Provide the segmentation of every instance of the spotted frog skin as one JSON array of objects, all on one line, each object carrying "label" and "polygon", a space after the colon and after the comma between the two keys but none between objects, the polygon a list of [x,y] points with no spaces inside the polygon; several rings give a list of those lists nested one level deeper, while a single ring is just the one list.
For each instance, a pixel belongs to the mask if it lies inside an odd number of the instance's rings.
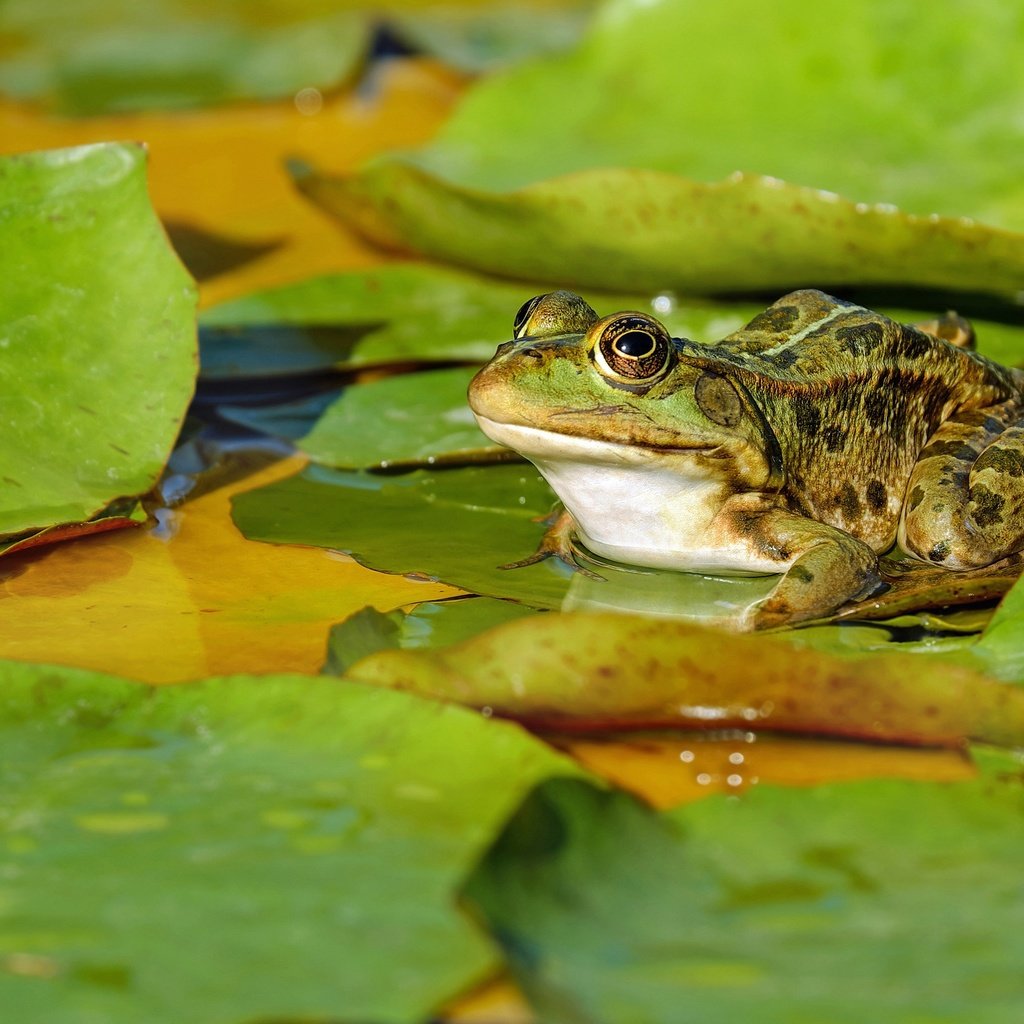
[{"label": "spotted frog skin", "polygon": [[783,573],[779,583],[739,626],[759,629],[820,617],[881,589],[877,557],[896,542],[920,560],[955,571],[988,565],[1024,549],[1024,372],[1000,366],[973,352],[971,326],[953,313],[926,324],[907,325],[812,289],[786,295],[739,330],[712,346],[670,337],[662,323],[641,312],[625,312],[600,318],[583,299],[567,291],[534,297],[518,312],[513,340],[503,345],[470,384],[469,401],[484,433],[532,461],[558,494],[565,509],[529,562],[554,554],[575,565],[572,537],[601,556],[642,566],[730,573]]}]

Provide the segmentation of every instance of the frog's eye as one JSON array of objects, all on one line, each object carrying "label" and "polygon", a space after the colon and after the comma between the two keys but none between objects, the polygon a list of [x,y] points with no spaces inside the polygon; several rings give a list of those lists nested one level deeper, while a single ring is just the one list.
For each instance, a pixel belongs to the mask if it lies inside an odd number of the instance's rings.
[{"label": "frog's eye", "polygon": [[527,337],[552,337],[560,335],[585,333],[598,318],[596,312],[579,295],[563,290],[533,297],[520,307],[515,317],[512,334],[516,340]]},{"label": "frog's eye", "polygon": [[513,337],[516,339],[526,336],[526,328],[534,311],[540,303],[546,297],[542,295],[538,295],[528,300],[521,305],[515,316],[513,327]]},{"label": "frog's eye", "polygon": [[649,381],[663,374],[669,365],[673,349],[670,336],[664,326],[656,320],[639,313],[631,313],[609,318],[599,329],[593,349],[593,357],[599,371],[607,377],[628,383],[641,383]]}]

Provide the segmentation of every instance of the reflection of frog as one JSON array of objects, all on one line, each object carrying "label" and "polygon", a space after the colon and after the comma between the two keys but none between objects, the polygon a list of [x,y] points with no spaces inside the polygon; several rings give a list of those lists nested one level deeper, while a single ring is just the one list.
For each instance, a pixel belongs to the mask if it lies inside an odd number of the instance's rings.
[{"label": "reflection of frog", "polygon": [[569,540],[573,532],[597,554],[637,565],[725,572],[786,573],[745,625],[763,627],[817,617],[879,588],[876,555],[897,540],[917,558],[951,570],[986,565],[1024,548],[1024,400],[1024,372],[999,366],[970,351],[971,327],[952,313],[928,324],[908,326],[815,290],[791,292],[716,346],[672,339],[657,319],[631,311],[600,319],[581,298],[565,291],[537,297],[523,306],[515,322],[515,340],[503,345],[470,385],[469,400],[484,432],[533,461],[566,506],[532,561],[553,554],[575,564]]}]

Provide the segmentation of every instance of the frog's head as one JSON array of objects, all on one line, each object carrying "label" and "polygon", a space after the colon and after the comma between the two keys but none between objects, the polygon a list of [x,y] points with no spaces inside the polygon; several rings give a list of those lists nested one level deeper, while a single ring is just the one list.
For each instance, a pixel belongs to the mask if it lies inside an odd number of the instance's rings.
[{"label": "frog's head", "polygon": [[778,443],[741,380],[706,347],[672,337],[660,321],[642,312],[622,312],[602,318],[580,297],[561,290],[529,300],[516,315],[513,340],[502,345],[471,382],[468,401],[484,433],[534,461],[558,459],[623,466],[631,462],[685,461],[717,476],[727,475],[738,487],[762,489],[776,485],[781,473]]}]

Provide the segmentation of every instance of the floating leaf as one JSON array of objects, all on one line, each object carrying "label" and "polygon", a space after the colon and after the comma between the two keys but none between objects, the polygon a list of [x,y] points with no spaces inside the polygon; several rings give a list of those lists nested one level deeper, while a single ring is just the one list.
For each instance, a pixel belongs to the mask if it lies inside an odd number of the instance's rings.
[{"label": "floating leaf", "polygon": [[764,729],[926,745],[956,745],[970,738],[1009,746],[1024,745],[1024,689],[993,682],[974,670],[909,653],[851,659],[805,648],[782,637],[739,636],[709,631],[686,623],[598,614],[536,616],[505,625],[443,651],[383,651],[360,662],[349,672],[352,678],[491,709],[543,729],[580,730],[674,727]]},{"label": "floating leaf", "polygon": [[380,467],[406,464],[477,460],[511,455],[508,449],[494,443],[481,432],[466,401],[466,390],[478,367],[458,368],[421,373],[403,374],[347,388],[324,413],[308,435],[298,440],[298,447],[318,463],[341,468]]},{"label": "floating leaf", "polygon": [[[256,293],[211,308],[204,313],[203,374],[213,377],[259,376],[276,371],[282,359],[299,359],[311,366],[344,368],[409,362],[481,362],[490,358],[498,345],[510,339],[514,314],[526,299],[547,289],[544,284],[515,284],[422,263],[397,263],[362,271],[320,276]],[[715,341],[741,326],[761,308],[753,303],[717,303],[704,299],[680,299],[673,295],[645,296],[618,293],[587,296],[602,313],[635,308],[656,312],[676,334],[706,342]]]},{"label": "floating leaf", "polygon": [[[969,215],[1016,230],[1024,230],[1024,129],[1015,114],[1024,100],[1024,73],[1015,58],[1024,40],[1024,24],[999,0],[959,1],[941,11],[923,0],[873,0],[855,5],[825,0],[810,11],[798,0],[788,0],[752,10],[744,0],[726,0],[711,7],[696,0],[652,4],[642,0],[612,0],[603,6],[581,46],[571,53],[540,60],[479,83],[417,162],[437,175],[474,188],[503,191],[548,177],[595,167],[629,167],[666,171],[704,182],[723,180],[735,171],[770,175],[793,183],[824,188],[866,203],[895,203],[911,213]],[[779,253],[751,226],[747,240],[753,249],[768,243],[773,260]],[[840,40],[841,55],[821,45],[823,39]]]},{"label": "floating leaf", "polygon": [[17,444],[7,443],[0,459],[0,537],[10,537],[55,525],[89,520],[116,499],[146,492],[156,480],[177,434],[192,390],[195,371],[194,286],[168,245],[147,198],[144,151],[138,146],[109,144],[2,158],[0,165],[0,345],[5,350],[0,373],[6,423]]},{"label": "floating leaf", "polygon": [[308,196],[377,244],[503,276],[557,282],[583,288],[720,292],[786,288],[810,282],[831,287],[855,284],[897,284],[1016,294],[1024,278],[1024,236],[953,218],[910,215],[888,207],[858,205],[833,194],[744,173],[710,185],[656,170],[612,168],[585,170],[506,192],[491,192],[454,183],[398,157],[384,157],[349,178],[304,173],[297,182]]},{"label": "floating leaf", "polygon": [[245,99],[289,98],[304,88],[327,89],[337,85],[350,73],[369,39],[365,17],[357,11],[333,11],[317,0],[283,7],[272,0],[252,0],[242,8],[228,0],[219,0],[199,6],[175,0],[147,4],[144,8],[125,0],[101,0],[84,8],[65,0],[41,5],[27,0],[5,0],[4,21],[9,40],[0,70],[0,89],[11,96],[47,99],[64,112],[94,114],[113,111],[184,107]]},{"label": "floating leaf", "polygon": [[513,727],[403,695],[294,675],[227,678],[155,690],[108,676],[0,662],[0,747],[4,752],[0,825],[5,841],[0,860],[7,885],[0,911],[0,1000],[8,1018],[23,1024],[75,1020],[219,1023],[253,1019],[419,1020],[494,965],[492,949],[453,905],[452,890],[526,790],[545,776],[575,771],[569,763]]},{"label": "floating leaf", "polygon": [[689,1019],[718,1024],[740,1021],[827,1021],[839,1024],[884,1021],[1000,1022],[1014,1019],[1021,992],[1019,965],[1024,954],[1024,907],[1014,896],[1024,867],[1024,815],[1019,762],[1005,760],[1006,776],[959,783],[873,781],[800,789],[759,786],[740,797],[711,797],[661,817],[619,793],[598,791],[577,781],[555,779],[539,788],[519,810],[467,886],[468,899],[501,942],[517,979],[543,1020],[555,1023],[623,1019],[640,1024]]},{"label": "floating leaf", "polygon": [[[1024,79],[1014,58],[1024,39],[1021,23],[997,0],[939,11],[918,0],[851,5],[829,0],[810,13],[796,0],[752,11],[742,0],[714,5],[610,0],[577,50],[531,63],[478,84],[430,146],[411,156],[386,156],[347,182],[308,177],[302,187],[376,241],[496,273],[608,288],[723,290],[873,282],[1017,293],[1024,278],[1024,139],[1015,112],[1024,98]],[[821,39],[842,39],[842,60],[822,50]],[[947,55],[926,62],[918,54]]]},{"label": "floating leaf", "polygon": [[276,543],[315,545],[348,552],[368,567],[394,573],[414,573],[439,579],[460,578],[464,589],[491,596],[516,598],[538,607],[558,607],[569,585],[569,569],[547,563],[507,572],[497,567],[531,552],[543,527],[534,520],[547,514],[554,499],[550,491],[531,466],[514,464],[451,470],[421,471],[397,475],[344,472],[315,467],[289,479],[236,496],[231,510],[236,524],[248,538]]},{"label": "floating leaf", "polygon": [[357,473],[311,468],[302,474],[238,496],[233,503],[234,520],[248,538],[276,543],[310,544],[346,551],[367,567],[394,573],[412,573],[447,582],[480,595],[518,600],[537,608],[613,609],[727,623],[741,615],[749,604],[765,596],[775,581],[771,578],[709,577],[683,573],[648,571],[600,562],[598,580],[573,571],[556,560],[510,569],[501,568],[533,553],[545,529],[542,521],[555,503],[553,494],[531,465],[513,464],[420,471],[398,475]]}]

